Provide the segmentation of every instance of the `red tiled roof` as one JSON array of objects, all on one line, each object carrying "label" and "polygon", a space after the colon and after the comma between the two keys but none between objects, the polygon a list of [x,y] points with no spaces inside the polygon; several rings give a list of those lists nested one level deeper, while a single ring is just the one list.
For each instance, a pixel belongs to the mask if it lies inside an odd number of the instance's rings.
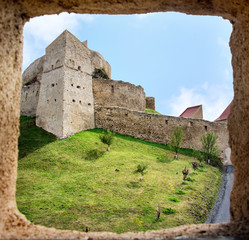
[{"label": "red tiled roof", "polygon": [[197,105],[199,106],[195,106],[187,108],[179,117],[191,118],[194,114],[202,105]]},{"label": "red tiled roof", "polygon": [[220,117],[215,120],[214,121],[214,122],[227,120],[230,113],[230,108],[231,102],[228,106],[220,116]]}]

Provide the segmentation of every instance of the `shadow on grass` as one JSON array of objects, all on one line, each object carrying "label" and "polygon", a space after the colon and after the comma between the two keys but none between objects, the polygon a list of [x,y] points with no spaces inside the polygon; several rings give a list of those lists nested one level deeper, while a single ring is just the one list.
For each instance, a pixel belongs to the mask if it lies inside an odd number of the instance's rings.
[{"label": "shadow on grass", "polygon": [[[144,144],[148,146],[152,146],[154,147],[161,148],[163,149],[172,151],[172,149],[170,145],[166,145],[152,142],[150,142],[143,140],[139,139],[126,135],[122,135],[118,133],[115,133],[115,137],[118,138],[123,139],[129,141],[136,142],[140,142],[138,143]],[[180,148],[179,151],[179,153],[187,156],[195,156],[197,152],[201,152],[196,150],[184,148]],[[102,129],[96,129],[98,128],[89,130],[88,131],[96,133],[100,133],[102,134],[106,132],[106,130]]]},{"label": "shadow on grass", "polygon": [[20,121],[20,135],[18,140],[18,144],[19,154],[18,159],[20,159],[31,153],[36,150],[48,144],[57,140],[57,137],[50,133],[49,133],[42,129],[37,127],[35,124],[35,118],[33,117],[29,117],[21,116]]}]

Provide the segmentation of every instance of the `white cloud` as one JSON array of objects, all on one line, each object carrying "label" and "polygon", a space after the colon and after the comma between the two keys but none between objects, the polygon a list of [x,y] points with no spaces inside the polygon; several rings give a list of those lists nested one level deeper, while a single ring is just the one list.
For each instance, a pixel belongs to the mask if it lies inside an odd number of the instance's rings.
[{"label": "white cloud", "polygon": [[190,89],[181,87],[179,96],[173,96],[168,103],[171,108],[171,115],[178,116],[188,107],[203,104],[203,111],[204,119],[212,121],[219,117],[220,115],[225,109],[232,100],[233,94],[232,88],[227,85],[218,85],[208,86],[206,82],[203,86],[207,90],[203,93],[203,89],[194,88]]},{"label": "white cloud", "polygon": [[94,20],[95,16],[93,15],[82,15],[71,13],[72,14],[66,13],[62,13],[58,15],[46,15],[41,17],[37,17],[30,20],[25,26],[25,31],[27,31],[34,38],[40,42],[41,41],[45,41],[43,42],[49,43],[62,32],[66,29],[70,29],[73,30],[79,25],[80,21],[91,22]]},{"label": "white cloud", "polygon": [[25,24],[24,31],[24,53],[23,66],[24,70],[33,60],[43,55],[45,47],[49,44],[58,36],[65,30],[67,29],[72,32],[78,28],[83,21],[89,23],[95,20],[96,15],[90,15],[88,14],[82,15],[71,13],[72,14],[66,13],[62,13],[58,15],[47,15],[39,17],[32,18],[29,22]]}]

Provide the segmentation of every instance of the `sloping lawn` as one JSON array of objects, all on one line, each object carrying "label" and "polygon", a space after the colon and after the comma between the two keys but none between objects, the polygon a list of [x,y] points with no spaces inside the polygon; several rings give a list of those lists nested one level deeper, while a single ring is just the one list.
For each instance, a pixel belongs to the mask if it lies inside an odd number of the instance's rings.
[{"label": "sloping lawn", "polygon": [[[36,127],[33,118],[21,117],[21,135],[19,139],[19,160],[17,188],[17,203],[20,211],[33,223],[60,229],[70,229],[84,231],[87,226],[92,231],[108,231],[120,233],[130,231],[142,231],[166,228],[187,224],[205,222],[206,217],[213,204],[218,190],[221,177],[221,172],[216,168],[205,164],[194,172],[191,163],[195,158],[180,155],[178,160],[173,159],[174,153],[168,150],[166,146],[147,142],[127,136],[116,134],[110,152],[106,152],[107,146],[102,143],[98,137],[106,131],[99,129],[84,131],[64,140],[59,140],[52,135]],[[139,163],[147,164],[148,168],[141,182],[141,174],[135,172]],[[183,182],[182,171],[185,166],[190,169],[189,181]],[[160,207],[160,217],[157,221],[157,212]]]}]

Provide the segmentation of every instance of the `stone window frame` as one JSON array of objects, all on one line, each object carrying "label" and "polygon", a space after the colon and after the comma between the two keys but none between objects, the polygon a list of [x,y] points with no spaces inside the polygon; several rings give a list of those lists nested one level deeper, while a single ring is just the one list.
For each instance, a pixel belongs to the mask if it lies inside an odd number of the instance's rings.
[{"label": "stone window frame", "polygon": [[[248,172],[249,150],[248,146],[249,138],[249,130],[246,119],[249,119],[249,104],[247,100],[249,96],[249,46],[249,4],[245,1],[235,0],[231,1],[223,0],[215,0],[211,1],[205,0],[147,0],[143,1],[133,0],[108,1],[58,0],[43,1],[39,0],[30,0],[16,1],[0,0],[1,13],[0,20],[0,67],[1,72],[0,87],[0,149],[0,238],[82,238],[86,237],[104,239],[127,238],[131,239],[158,238],[170,238],[185,236],[194,238],[201,237],[215,237],[220,236],[249,237],[249,179]],[[25,216],[18,211],[15,198],[17,170],[17,143],[19,132],[19,125],[22,57],[23,41],[23,26],[30,18],[47,14],[57,14],[65,11],[78,13],[113,14],[130,14],[173,11],[196,15],[206,15],[219,16],[229,20],[233,26],[233,30],[230,40],[230,47],[232,54],[232,63],[234,74],[234,98],[231,107],[231,113],[228,120],[229,138],[232,162],[235,167],[235,180],[230,203],[231,221],[230,223],[183,226],[171,229],[156,231],[150,231],[142,233],[125,233],[120,235],[112,233],[84,233],[73,231],[57,230],[35,225],[26,220]]]}]

